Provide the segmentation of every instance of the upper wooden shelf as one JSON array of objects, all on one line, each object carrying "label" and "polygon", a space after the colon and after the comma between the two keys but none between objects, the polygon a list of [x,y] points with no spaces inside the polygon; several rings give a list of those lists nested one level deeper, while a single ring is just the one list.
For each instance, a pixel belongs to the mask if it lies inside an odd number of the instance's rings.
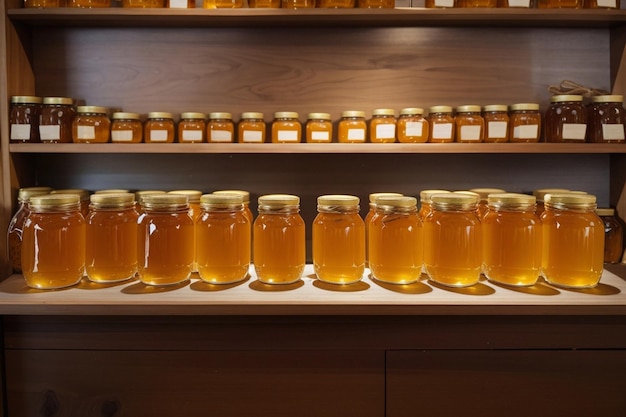
[{"label": "upper wooden shelf", "polygon": [[98,144],[86,144],[64,143],[62,144],[10,144],[9,149],[11,153],[141,153],[149,154],[168,153],[226,153],[231,154],[238,153],[259,154],[270,153],[310,153],[315,154],[330,153],[391,153],[454,154],[465,153],[522,154],[526,153],[567,154],[583,153],[588,154],[599,154],[626,153],[626,144],[597,144],[585,143],[579,144],[563,143],[479,143],[475,144],[461,143],[427,143],[405,144],[400,143],[384,144],[365,143],[361,144],[342,144],[338,143],[320,144],[299,143],[295,144],[274,144],[270,143],[256,144],[231,143],[225,144],[216,143],[184,144],[175,143],[171,144],[114,144],[110,143]]},{"label": "upper wooden shelf", "polygon": [[60,8],[56,9],[9,9],[6,14],[13,21],[35,26],[117,26],[134,27],[139,26],[182,27],[301,26],[389,26],[393,27],[412,26],[480,26],[509,27],[514,26],[533,27],[616,27],[626,23],[626,10],[560,9],[427,9],[420,8],[373,9],[325,9],[321,8],[292,10],[284,9],[222,9],[212,10],[199,8],[191,9],[133,9],[114,7],[101,9]]}]

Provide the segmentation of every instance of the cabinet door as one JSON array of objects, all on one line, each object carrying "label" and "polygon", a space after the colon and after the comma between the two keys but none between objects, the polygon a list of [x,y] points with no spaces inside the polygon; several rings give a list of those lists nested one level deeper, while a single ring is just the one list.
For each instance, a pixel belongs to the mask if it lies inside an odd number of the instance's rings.
[{"label": "cabinet door", "polygon": [[626,416],[626,351],[587,351],[565,350],[543,351],[453,351],[394,351],[387,354],[387,417],[440,416],[479,416],[483,417],[546,416],[588,417],[593,416]]},{"label": "cabinet door", "polygon": [[6,354],[8,390],[8,414],[15,417],[54,416],[100,417],[105,416],[187,416],[252,416],[325,416],[384,416],[384,352],[288,351],[95,351],[49,350],[8,350]]}]

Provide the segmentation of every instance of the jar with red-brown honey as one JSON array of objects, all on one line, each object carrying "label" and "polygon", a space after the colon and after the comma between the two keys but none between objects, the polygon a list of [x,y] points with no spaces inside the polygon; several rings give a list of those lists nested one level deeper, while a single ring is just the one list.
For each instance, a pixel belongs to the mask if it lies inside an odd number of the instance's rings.
[{"label": "jar with red-brown honey", "polygon": [[238,124],[238,142],[243,143],[264,143],[266,134],[266,126],[263,113],[257,112],[245,112],[241,114],[241,118]]},{"label": "jar with red-brown honey", "polygon": [[542,272],[545,279],[551,284],[567,288],[588,288],[597,286],[603,272],[605,232],[604,223],[595,212],[596,206],[596,196],[588,194],[546,194],[544,204],[546,209],[541,215],[543,234]]},{"label": "jar with red-brown honey", "polygon": [[587,121],[589,142],[598,143],[623,143],[625,140],[625,135],[626,111],[623,106],[623,95],[601,95],[592,97],[592,101],[587,107]]},{"label": "jar with red-brown honey", "polygon": [[490,143],[509,142],[509,125],[508,106],[496,104],[494,105],[488,105],[483,107],[483,116],[485,128],[484,131],[484,142]]},{"label": "jar with red-brown honey", "polygon": [[455,133],[456,141],[462,143],[474,143],[483,142],[484,138],[485,124],[484,120],[481,114],[481,107],[477,105],[464,105],[456,108],[455,125]]},{"label": "jar with red-brown honey", "polygon": [[110,139],[110,120],[107,114],[107,108],[99,106],[78,106],[76,112],[72,125],[72,134],[73,142],[78,143],[107,143]]},{"label": "jar with red-brown honey", "polygon": [[22,143],[36,143],[40,142],[39,137],[39,121],[41,110],[42,98],[34,96],[11,96],[11,106],[9,122],[10,124],[10,141]]},{"label": "jar with red-brown honey", "polygon": [[143,140],[143,125],[140,114],[129,112],[114,112],[111,117],[112,120],[111,125],[111,143],[141,143]]},{"label": "jar with red-brown honey", "polygon": [[144,126],[144,139],[145,143],[173,143],[175,136],[175,124],[172,113],[166,112],[150,112]]},{"label": "jar with red-brown honey", "polygon": [[617,219],[615,209],[611,208],[597,208],[596,213],[604,223],[605,237],[604,263],[613,263],[613,264],[621,262],[624,254],[623,247],[623,228]]},{"label": "jar with red-brown honey", "polygon": [[307,119],[305,131],[306,131],[306,143],[328,143],[332,142],[333,134],[333,127],[330,113],[309,113]]},{"label": "jar with red-brown honey", "polygon": [[24,8],[57,8],[65,6],[65,0],[24,0]]},{"label": "jar with red-brown honey", "polygon": [[455,122],[452,107],[448,106],[434,106],[429,108],[429,115],[428,119],[430,127],[429,138],[428,142],[437,143],[450,143],[455,141]]},{"label": "jar with red-brown honey", "polygon": [[73,106],[73,99],[64,97],[44,97],[41,112],[39,123],[39,135],[42,143],[68,143],[72,142],[72,124],[75,114],[75,110]]},{"label": "jar with red-brown honey", "polygon": [[123,281],[133,278],[137,271],[137,227],[138,213],[134,210],[135,202],[135,196],[131,193],[95,193],[90,196],[90,211],[86,219],[86,274],[91,281],[99,283],[106,283]]},{"label": "jar with red-brown honey", "polygon": [[405,108],[400,110],[400,115],[396,123],[398,143],[424,143],[428,141],[429,131],[428,121],[422,116],[424,110],[420,108]]},{"label": "jar with red-brown honey", "polygon": [[205,142],[206,122],[206,116],[204,113],[196,112],[185,112],[180,114],[180,120],[178,124],[178,142],[183,143],[200,143]]},{"label": "jar with red-brown honey", "polygon": [[516,103],[509,106],[509,138],[510,142],[523,142],[527,143],[540,141],[542,129],[542,121],[539,104],[535,103]]},{"label": "jar with red-brown honey", "polygon": [[258,213],[253,228],[253,247],[254,267],[259,281],[266,284],[289,284],[299,281],[302,276],[306,262],[305,243],[305,224],[299,212],[300,208],[300,197],[293,195],[277,194],[259,196],[258,203]]},{"label": "jar with red-brown honey", "polygon": [[300,143],[302,136],[302,127],[298,119],[300,115],[296,112],[274,112],[274,119],[271,127],[272,143]]},{"label": "jar with red-brown honey", "polygon": [[338,124],[338,143],[364,143],[367,139],[367,124],[365,120],[365,113],[362,111],[357,111],[350,110],[346,111],[343,111],[341,118]]},{"label": "jar with red-brown honey", "polygon": [[232,114],[225,112],[214,112],[209,114],[209,119],[207,125],[207,142],[212,143],[229,143],[234,141],[234,124],[232,120]]},{"label": "jar with red-brown honey", "polygon": [[28,286],[37,289],[56,289],[75,285],[82,279],[85,269],[85,245],[86,241],[85,220],[80,211],[80,196],[73,194],[50,194],[30,197],[29,203],[30,213],[24,224],[22,248],[22,273]]},{"label": "jar with red-brown honey", "polygon": [[365,227],[363,219],[359,216],[359,197],[346,195],[325,195],[317,197],[317,213],[312,225],[312,255],[314,268],[317,278],[321,281],[333,284],[351,284],[361,280],[365,269]]},{"label": "jar with red-brown honey", "polygon": [[392,143],[396,141],[396,125],[395,110],[391,109],[377,109],[373,110],[369,128],[370,136],[370,142],[375,143]]},{"label": "jar with red-brown honey", "polygon": [[546,112],[544,119],[544,135],[546,142],[559,142],[582,143],[586,142],[587,120],[587,111],[583,105],[583,96],[579,95],[557,95],[551,97],[551,103]]}]

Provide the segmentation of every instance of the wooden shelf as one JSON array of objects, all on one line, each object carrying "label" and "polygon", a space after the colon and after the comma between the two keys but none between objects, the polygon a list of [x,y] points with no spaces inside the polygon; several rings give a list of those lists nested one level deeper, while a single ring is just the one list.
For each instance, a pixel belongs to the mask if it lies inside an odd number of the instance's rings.
[{"label": "wooden shelf", "polygon": [[221,154],[242,153],[254,154],[275,153],[309,153],[313,154],[352,153],[385,153],[464,154],[468,153],[491,154],[524,154],[528,153],[539,154],[601,154],[626,153],[626,144],[596,144],[586,143],[582,144],[530,143],[481,143],[477,144],[457,143],[440,144],[436,143],[404,144],[399,143],[387,144],[375,144],[371,143],[357,144],[311,144],[307,143],[287,144],[274,144],[270,143],[256,144],[242,144],[238,143],[220,144],[212,143],[190,144],[113,144],[109,143],[101,144],[84,144],[65,143],[61,144],[12,144],[8,147],[11,153],[112,153],[178,154],[217,153]]},{"label": "wooden shelf", "polygon": [[554,288],[542,282],[535,286],[517,289],[501,287],[485,281],[468,288],[448,289],[434,285],[425,280],[409,285],[394,285],[379,283],[367,277],[355,285],[339,286],[323,283],[315,279],[312,266],[307,264],[303,279],[296,284],[285,286],[274,286],[262,284],[256,279],[252,267],[250,279],[241,283],[221,286],[208,284],[196,278],[181,286],[160,288],[146,286],[135,280],[121,284],[103,285],[94,284],[85,279],[77,286],[63,290],[47,291],[28,289],[21,275],[14,275],[0,284],[0,314],[7,315],[462,315],[599,315],[626,315],[626,282],[618,276],[626,272],[626,265],[611,266],[612,272],[605,270],[599,286],[593,289],[575,291]]}]

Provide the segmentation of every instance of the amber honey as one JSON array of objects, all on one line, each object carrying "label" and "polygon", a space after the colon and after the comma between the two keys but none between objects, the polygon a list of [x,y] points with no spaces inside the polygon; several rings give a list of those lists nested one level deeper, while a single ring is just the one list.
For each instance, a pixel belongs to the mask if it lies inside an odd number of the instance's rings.
[{"label": "amber honey", "polygon": [[485,126],[484,135],[484,142],[492,143],[505,142],[509,142],[509,126],[508,105],[488,105],[483,107],[483,117]]},{"label": "amber honey", "polygon": [[299,116],[297,112],[274,112],[274,118],[271,129],[272,135],[272,143],[297,143],[301,142],[302,132],[302,127],[298,119]]},{"label": "amber honey", "polygon": [[282,0],[281,3],[281,7],[287,9],[294,9],[311,8],[315,8],[316,6],[316,1],[314,0]]},{"label": "amber honey", "polygon": [[196,256],[199,276],[205,281],[214,284],[225,284],[240,281],[247,277],[251,259],[251,229],[252,225],[244,211],[243,196],[239,194],[209,194],[201,196],[201,213],[196,225]]},{"label": "amber honey", "polygon": [[505,189],[493,188],[473,188],[468,191],[478,194],[479,198],[477,206],[477,211],[479,219],[482,220],[487,212],[488,208],[488,199],[489,195],[494,194],[499,194],[506,193]]},{"label": "amber honey", "polygon": [[331,143],[333,136],[333,127],[330,113],[309,113],[308,116],[306,126],[306,143]]},{"label": "amber honey", "polygon": [[623,143],[625,140],[625,135],[626,111],[623,106],[623,95],[602,95],[592,97],[592,101],[587,107],[587,117],[589,142],[598,143]]},{"label": "amber honey", "polygon": [[316,7],[327,8],[354,8],[355,6],[355,0],[319,0],[318,2],[318,6]]},{"label": "amber honey", "polygon": [[583,97],[580,95],[557,95],[551,97],[551,103],[546,111],[544,119],[544,137],[546,142],[559,142],[582,143],[586,142],[587,116],[587,111],[583,105]]},{"label": "amber honey", "polygon": [[90,195],[90,212],[86,219],[86,274],[91,281],[102,283],[124,281],[135,276],[137,269],[137,225],[138,215],[134,209],[135,200],[134,194],[128,193],[100,193]]},{"label": "amber honey", "polygon": [[250,8],[280,8],[281,6],[281,0],[248,0],[248,4]]},{"label": "amber honey", "polygon": [[344,111],[338,125],[338,143],[361,143],[366,142],[367,134],[367,124],[365,120],[365,113],[361,111]]},{"label": "amber honey", "polygon": [[341,195],[325,195],[318,197],[318,213],[312,224],[312,253],[314,269],[318,279],[325,282],[336,284],[349,284],[361,280],[365,267],[365,227],[363,219],[359,216],[359,198],[355,196]]},{"label": "amber honey", "polygon": [[542,272],[544,277],[549,283],[559,286],[570,288],[587,288],[597,286],[602,274],[604,261],[604,243],[605,235],[603,222],[595,212],[596,206],[596,197],[588,194],[546,194],[545,199],[545,210],[541,216],[543,227],[543,243]]},{"label": "amber honey", "polygon": [[207,124],[207,142],[214,143],[229,143],[234,141],[234,124],[232,120],[232,114],[225,112],[215,112],[209,114],[209,120]]},{"label": "amber honey", "polygon": [[265,142],[266,130],[266,126],[263,113],[257,112],[245,112],[241,114],[241,119],[238,124],[238,142],[243,143],[261,143]]},{"label": "amber honey", "polygon": [[80,211],[80,196],[73,194],[51,194],[34,196],[29,199],[30,214],[24,224],[22,250],[22,272],[29,287],[39,289],[54,289],[66,287],[77,284],[82,278],[85,270],[85,245],[86,241],[85,226],[85,220]]},{"label": "amber honey", "polygon": [[539,142],[541,137],[542,125],[542,121],[539,104],[535,103],[517,103],[509,106],[509,136],[510,142]]},{"label": "amber honey", "polygon": [[183,195],[187,197],[189,208],[188,212],[190,217],[191,217],[194,225],[194,266],[193,271],[196,272],[197,271],[195,259],[196,250],[195,245],[196,240],[195,235],[196,228],[195,226],[197,223],[201,214],[201,209],[200,205],[201,201],[202,191],[198,190],[175,190],[168,193],[170,194]]},{"label": "amber honey", "polygon": [[429,117],[428,119],[430,127],[429,138],[429,142],[440,143],[447,143],[454,142],[455,138],[455,122],[452,111],[452,107],[448,106],[434,106],[429,109]]},{"label": "amber honey", "polygon": [[424,233],[424,266],[430,280],[441,285],[456,287],[462,287],[474,285],[479,281],[482,264],[482,240],[481,225],[476,213],[477,198],[471,195],[455,193],[432,195],[432,211],[426,218],[423,225]]},{"label": "amber honey", "polygon": [[242,8],[244,4],[244,0],[203,0],[203,8],[207,9],[226,8]]},{"label": "amber honey", "polygon": [[623,228],[617,219],[615,209],[609,208],[597,208],[596,213],[604,223],[605,235],[605,240],[604,263],[621,263],[623,256]]},{"label": "amber honey", "polygon": [[138,222],[138,244],[137,248],[138,262],[138,274],[140,279],[144,284],[157,286],[177,284],[188,280],[193,269],[195,240],[193,220],[189,214],[189,206],[187,196],[174,194],[153,194],[144,196],[142,206],[144,213],[140,215]]},{"label": "amber honey", "polygon": [[305,266],[305,224],[299,213],[299,197],[293,195],[273,194],[258,197],[258,215],[254,223],[253,232],[253,246],[254,266],[259,281],[269,284],[288,284],[300,280]]},{"label": "amber honey", "polygon": [[583,0],[583,7],[591,9],[621,9],[621,0]]},{"label": "amber honey", "polygon": [[528,195],[504,193],[500,194],[490,194],[488,198],[489,211],[482,220],[483,246],[483,272],[489,280],[506,285],[521,286],[530,286],[536,283],[541,270],[542,240],[541,221],[535,213],[535,197]]},{"label": "amber honey", "polygon": [[66,4],[60,0],[24,0],[24,8],[57,8],[62,7]]},{"label": "amber honey", "polygon": [[178,142],[183,143],[200,143],[205,142],[206,122],[206,116],[204,113],[194,112],[185,112],[180,114],[180,120],[178,124]]},{"label": "amber honey", "polygon": [[422,245],[422,230],[421,223],[417,215],[417,200],[413,197],[383,197],[376,198],[376,212],[370,221],[369,232],[369,252],[368,257],[369,265],[373,278],[384,282],[396,284],[406,284],[418,281],[422,271],[423,250]]},{"label": "amber honey", "polygon": [[369,226],[372,218],[376,212],[376,199],[383,196],[400,196],[404,195],[400,193],[386,192],[380,192],[378,193],[372,193],[368,195],[369,201],[369,208],[367,213],[364,219],[365,229],[365,259],[366,267],[370,266],[369,265],[368,257],[369,249],[368,243],[369,233]]},{"label": "amber honey", "polygon": [[112,121],[111,124],[111,142],[116,143],[141,143],[143,140],[143,125],[139,113],[123,112],[114,112],[111,117]]},{"label": "amber honey", "polygon": [[164,8],[166,4],[166,0],[122,0],[122,7],[135,8]]},{"label": "amber honey", "polygon": [[50,190],[50,194],[74,194],[79,196],[80,204],[80,211],[85,219],[89,213],[90,193],[88,190],[80,189],[55,189],[51,191]]},{"label": "amber honey", "polygon": [[67,0],[67,7],[80,8],[104,8],[111,7],[111,0]]},{"label": "amber honey", "polygon": [[109,142],[110,136],[110,121],[105,107],[95,106],[78,106],[75,117],[72,124],[72,134],[73,142],[78,143],[105,143]]},{"label": "amber honey", "polygon": [[64,97],[44,97],[41,112],[39,123],[39,136],[42,143],[68,143],[72,142],[72,124],[75,114],[75,110],[73,106],[73,99]]},{"label": "amber honey", "polygon": [[34,96],[11,96],[11,108],[9,121],[10,125],[10,138],[11,142],[34,143],[40,142],[39,137],[39,119],[41,111],[42,98]]},{"label": "amber honey", "polygon": [[441,194],[450,193],[450,191],[448,190],[430,189],[432,190],[424,190],[420,191],[420,204],[418,212],[418,216],[422,222],[423,222],[428,215],[429,215],[432,210],[432,196],[437,194]]},{"label": "amber honey", "polygon": [[164,112],[150,112],[144,126],[144,141],[147,143],[173,143],[175,136],[175,125],[172,113]]},{"label": "amber honey", "polygon": [[538,0],[538,8],[542,9],[549,8],[571,8],[578,9],[582,8],[583,0]]},{"label": "amber honey", "polygon": [[396,125],[397,121],[395,117],[395,110],[391,109],[375,109],[372,113],[372,117],[370,121],[369,129],[370,135],[370,142],[375,143],[392,143],[396,141]]},{"label": "amber honey", "polygon": [[395,0],[358,0],[358,7],[361,8],[394,8],[395,4]]},{"label": "amber honey", "polygon": [[455,125],[455,134],[457,142],[466,143],[471,143],[484,142],[485,123],[481,113],[481,107],[476,105],[464,105],[456,108]]},{"label": "amber honey", "polygon": [[422,116],[424,110],[420,108],[405,108],[400,110],[400,115],[396,123],[398,143],[423,143],[428,141],[429,131],[428,121]]}]

